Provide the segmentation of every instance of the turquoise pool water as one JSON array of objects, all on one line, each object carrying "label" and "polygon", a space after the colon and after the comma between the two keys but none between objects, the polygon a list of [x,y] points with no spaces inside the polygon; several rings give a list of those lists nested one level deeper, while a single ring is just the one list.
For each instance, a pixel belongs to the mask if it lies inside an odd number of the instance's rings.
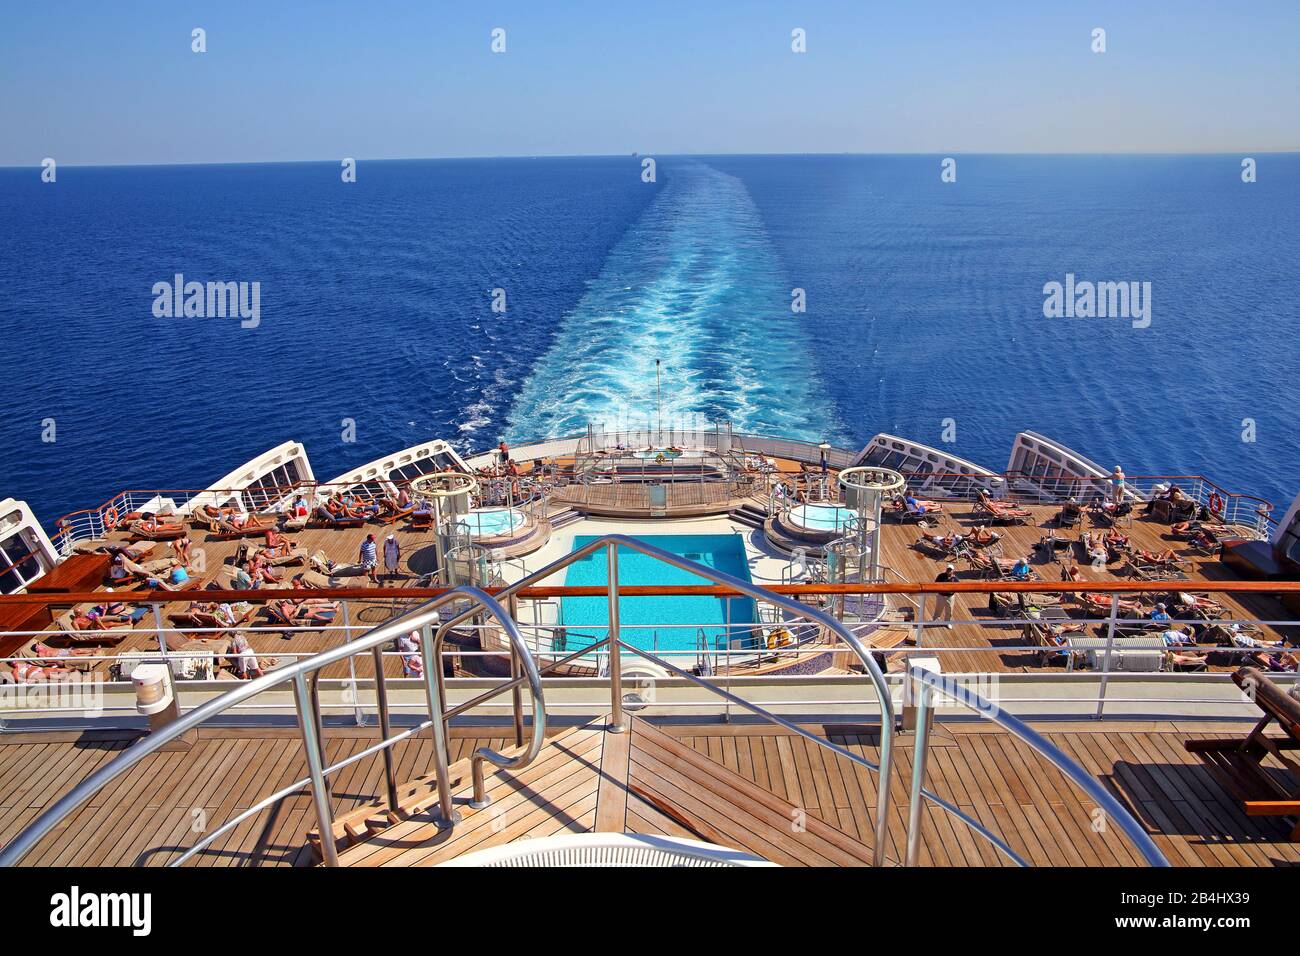
[{"label": "turquoise pool water", "polygon": [[832,505],[801,505],[791,510],[790,515],[792,521],[806,528],[823,531],[841,531],[846,529],[855,512],[848,508]]},{"label": "turquoise pool water", "polygon": [[498,508],[473,511],[459,518],[457,522],[463,522],[468,528],[470,534],[475,537],[494,537],[508,534],[523,526],[526,518],[520,511],[507,508]]},{"label": "turquoise pool water", "polygon": [[[623,641],[646,650],[695,650],[698,645],[698,627],[702,627],[711,647],[726,648],[726,625],[752,625],[757,621],[753,599],[704,596],[670,596],[666,597],[621,597],[618,605]],[[641,540],[692,561],[750,582],[742,536],[734,534],[712,535],[637,535]],[[565,646],[555,648],[571,652],[605,637],[608,623],[608,599],[603,597],[566,597],[561,599],[561,620],[567,631]],[[619,548],[619,585],[662,585],[707,584],[708,580],[625,548]],[[568,567],[565,585],[605,586],[608,582],[607,553],[602,549]],[[733,627],[730,632],[735,640],[751,641],[747,627]],[[574,551],[596,539],[591,536],[576,536]],[[679,666],[690,666],[689,658],[673,658]],[[669,627],[674,624],[695,626]]]}]

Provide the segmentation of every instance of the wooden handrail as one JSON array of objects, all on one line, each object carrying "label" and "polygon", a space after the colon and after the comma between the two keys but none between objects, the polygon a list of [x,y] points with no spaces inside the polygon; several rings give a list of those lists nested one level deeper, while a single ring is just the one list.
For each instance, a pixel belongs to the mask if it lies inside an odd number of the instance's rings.
[{"label": "wooden handrail", "polygon": [[[1136,582],[1022,582],[981,580],[977,581],[859,584],[811,584],[759,585],[784,596],[883,594],[986,593],[1164,593],[1171,592],[1273,594],[1300,592],[1300,581],[1248,581],[1220,582],[1177,580]],[[15,604],[60,606],[111,601],[146,604],[213,602],[235,602],[264,603],[277,600],[315,598],[370,601],[427,600],[443,595],[449,587],[388,589],[367,587],[339,588],[164,591],[104,591],[0,595],[0,606]],[[620,585],[620,597],[685,596],[741,597],[740,592],[718,585]],[[565,597],[596,597],[608,594],[605,586],[577,586],[558,585],[529,587],[516,593],[522,599]],[[505,588],[491,587],[482,589],[493,596]]]}]

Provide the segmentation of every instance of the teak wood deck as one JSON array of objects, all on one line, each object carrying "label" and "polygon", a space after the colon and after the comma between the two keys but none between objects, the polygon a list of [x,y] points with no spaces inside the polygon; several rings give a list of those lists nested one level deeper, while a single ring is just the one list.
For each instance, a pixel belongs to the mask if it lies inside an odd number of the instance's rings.
[{"label": "teak wood deck", "polygon": [[[723,844],[790,865],[862,865],[870,860],[875,808],[875,774],[778,727],[743,724],[656,724],[637,718],[626,735],[605,733],[602,723],[556,728],[534,764],[516,773],[498,771],[487,778],[492,805],[478,812],[468,807],[469,787],[454,792],[462,820],[449,837],[422,812],[340,852],[348,865],[430,865],[463,853],[527,837],[592,830],[673,835]],[[154,753],[79,809],[27,856],[26,865],[159,866],[173,860],[199,837],[281,787],[306,776],[300,740],[293,729],[204,729],[190,752]],[[1183,743],[1189,737],[1240,738],[1243,724],[1158,722],[1050,725],[1047,736],[1099,779],[1137,816],[1175,866],[1300,866],[1300,844],[1287,842],[1288,825],[1279,819],[1248,817]],[[1094,824],[1094,807],[1051,766],[1013,738],[990,725],[951,721],[937,724],[926,784],[1004,838],[1023,858],[1036,865],[1114,866],[1140,863],[1118,830]],[[0,842],[9,840],[68,788],[128,746],[134,734],[107,732],[17,733],[0,737]],[[304,866],[317,862],[306,836],[316,823],[309,794],[300,791],[256,815],[189,861],[194,866]],[[1005,865],[1005,857],[941,811],[926,808],[922,861],[926,866]],[[331,780],[335,813],[341,815],[383,793],[382,758],[376,753],[346,768]],[[899,737],[889,819],[891,863],[903,852],[911,737]],[[423,734],[396,745],[397,780],[408,781],[431,770],[431,743]],[[451,739],[453,761],[462,761],[480,746],[507,748],[506,729],[455,727]],[[871,761],[878,757],[875,728],[821,725],[810,728]],[[375,741],[375,730],[342,728],[326,731],[331,762],[356,753]]]}]

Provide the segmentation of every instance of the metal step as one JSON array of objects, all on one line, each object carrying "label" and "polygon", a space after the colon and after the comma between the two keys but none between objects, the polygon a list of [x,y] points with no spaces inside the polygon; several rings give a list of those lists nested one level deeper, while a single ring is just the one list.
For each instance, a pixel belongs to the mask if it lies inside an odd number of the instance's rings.
[{"label": "metal step", "polygon": [[553,529],[557,529],[566,526],[582,519],[584,515],[580,512],[570,508],[552,515],[549,520]]}]

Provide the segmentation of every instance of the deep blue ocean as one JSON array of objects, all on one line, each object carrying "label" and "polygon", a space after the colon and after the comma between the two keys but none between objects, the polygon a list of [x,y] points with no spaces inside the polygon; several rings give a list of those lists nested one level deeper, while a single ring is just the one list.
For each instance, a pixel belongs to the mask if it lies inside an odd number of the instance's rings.
[{"label": "deep blue ocean", "polygon": [[[664,420],[727,419],[734,427],[860,445],[881,430],[941,446],[945,418],[955,421],[953,453],[1001,470],[1016,430],[1036,429],[1128,474],[1199,473],[1285,506],[1299,489],[1300,155],[1259,155],[1257,183],[1242,183],[1239,156],[1064,157],[959,156],[956,183],[940,182],[940,156],[660,157],[656,183],[643,183],[637,157],[364,162],[347,185],[337,163],[59,169],[56,184],[42,184],[38,168],[0,170],[0,313],[7,358],[0,432],[0,495],[27,499],[45,521],[128,488],[201,488],[261,451],[290,437],[305,442],[319,479],[433,436],[469,449],[582,429],[587,422],[643,424],[655,414],[655,358],[662,359]],[[260,281],[260,325],[241,329],[238,318],[155,318],[153,286],[179,273],[194,281]],[[1150,327],[1115,318],[1045,318],[1043,285],[1075,280],[1151,282]],[[806,312],[791,311],[794,288],[805,290]],[[504,290],[506,312],[493,312],[494,290]]]}]

